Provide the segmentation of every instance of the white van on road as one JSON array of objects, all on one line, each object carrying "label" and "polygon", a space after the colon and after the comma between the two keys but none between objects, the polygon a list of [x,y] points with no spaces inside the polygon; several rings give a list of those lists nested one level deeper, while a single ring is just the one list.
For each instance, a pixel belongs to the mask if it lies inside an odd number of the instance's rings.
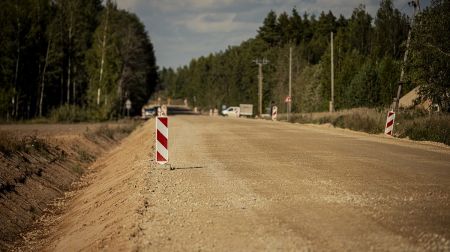
[{"label": "white van on road", "polygon": [[234,106],[230,107],[226,108],[228,109],[222,110],[222,115],[232,117],[239,117],[240,111],[240,107],[235,107]]}]

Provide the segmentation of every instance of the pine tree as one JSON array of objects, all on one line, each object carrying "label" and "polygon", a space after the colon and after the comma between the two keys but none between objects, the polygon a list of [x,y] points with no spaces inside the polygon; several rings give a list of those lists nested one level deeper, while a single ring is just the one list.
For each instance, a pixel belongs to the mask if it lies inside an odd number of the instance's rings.
[{"label": "pine tree", "polygon": [[394,8],[391,0],[382,0],[380,3],[380,7],[377,12],[375,20],[375,24],[373,40],[374,45],[373,50],[375,55],[380,58],[384,56],[389,56],[395,59],[399,59],[403,56],[404,50],[401,50],[401,45],[407,38],[409,26],[406,16],[401,14],[399,10]]},{"label": "pine tree", "polygon": [[277,26],[277,16],[275,12],[274,11],[270,11],[264,20],[263,25],[263,26],[259,28],[258,33],[258,37],[260,38],[267,43],[272,46],[276,45],[280,41],[281,35],[279,30],[279,26]]}]

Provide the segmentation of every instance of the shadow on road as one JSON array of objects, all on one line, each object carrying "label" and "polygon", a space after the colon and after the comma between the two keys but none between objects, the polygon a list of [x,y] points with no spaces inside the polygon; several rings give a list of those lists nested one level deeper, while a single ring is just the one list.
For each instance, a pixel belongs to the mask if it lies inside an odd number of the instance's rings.
[{"label": "shadow on road", "polygon": [[199,166],[183,167],[176,167],[172,166],[172,169],[175,170],[191,169],[202,169],[207,167]]},{"label": "shadow on road", "polygon": [[185,107],[177,106],[169,106],[168,109],[168,114],[169,116],[178,115],[199,115],[199,113],[195,113],[190,109]]}]

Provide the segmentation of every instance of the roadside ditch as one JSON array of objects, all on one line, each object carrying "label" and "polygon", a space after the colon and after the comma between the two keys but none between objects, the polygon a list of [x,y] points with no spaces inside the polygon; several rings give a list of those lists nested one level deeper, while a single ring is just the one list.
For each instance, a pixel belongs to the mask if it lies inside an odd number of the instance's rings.
[{"label": "roadside ditch", "polygon": [[23,134],[12,130],[0,131],[0,251],[13,249],[15,244],[23,239],[22,233],[32,229],[38,219],[45,214],[51,212],[57,199],[62,197],[65,193],[81,186],[76,183],[83,176],[89,173],[88,167],[101,155],[115,146],[135,129],[139,123],[132,122],[123,124],[107,124],[95,125],[75,134],[52,136],[40,136],[36,134]]}]

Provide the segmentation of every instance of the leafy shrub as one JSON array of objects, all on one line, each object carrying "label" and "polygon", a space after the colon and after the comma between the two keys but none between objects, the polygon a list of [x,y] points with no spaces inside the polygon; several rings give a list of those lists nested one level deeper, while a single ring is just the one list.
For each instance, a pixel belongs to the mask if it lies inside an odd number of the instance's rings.
[{"label": "leafy shrub", "polygon": [[66,104],[55,109],[51,111],[50,117],[53,121],[60,122],[78,122],[87,121],[90,119],[89,114],[89,112],[83,108],[80,107],[75,105],[68,105]]},{"label": "leafy shrub", "polygon": [[357,113],[354,114],[342,115],[338,117],[332,122],[333,126],[343,128],[347,128],[352,130],[365,132],[375,134],[373,133],[378,133],[383,131],[384,127],[382,122],[380,121],[380,117],[376,117]]},{"label": "leafy shrub", "polygon": [[440,142],[450,146],[450,115],[446,114],[442,115],[437,114],[414,119],[415,120],[400,121],[400,122],[397,128],[399,138],[400,137],[408,137],[413,140],[426,141],[431,141]]},{"label": "leafy shrub", "polygon": [[[396,115],[394,134],[398,137],[403,138],[408,137],[413,140],[426,141],[432,141],[444,143],[450,145],[450,114],[431,114],[427,111],[421,110],[401,110]],[[323,112],[304,114],[293,114],[290,121],[301,123],[311,123],[322,124],[329,123],[336,127],[347,128],[352,130],[365,132],[375,134],[383,133],[386,120],[386,109],[381,108],[377,109],[356,108],[354,109],[340,111],[333,113]]]}]

